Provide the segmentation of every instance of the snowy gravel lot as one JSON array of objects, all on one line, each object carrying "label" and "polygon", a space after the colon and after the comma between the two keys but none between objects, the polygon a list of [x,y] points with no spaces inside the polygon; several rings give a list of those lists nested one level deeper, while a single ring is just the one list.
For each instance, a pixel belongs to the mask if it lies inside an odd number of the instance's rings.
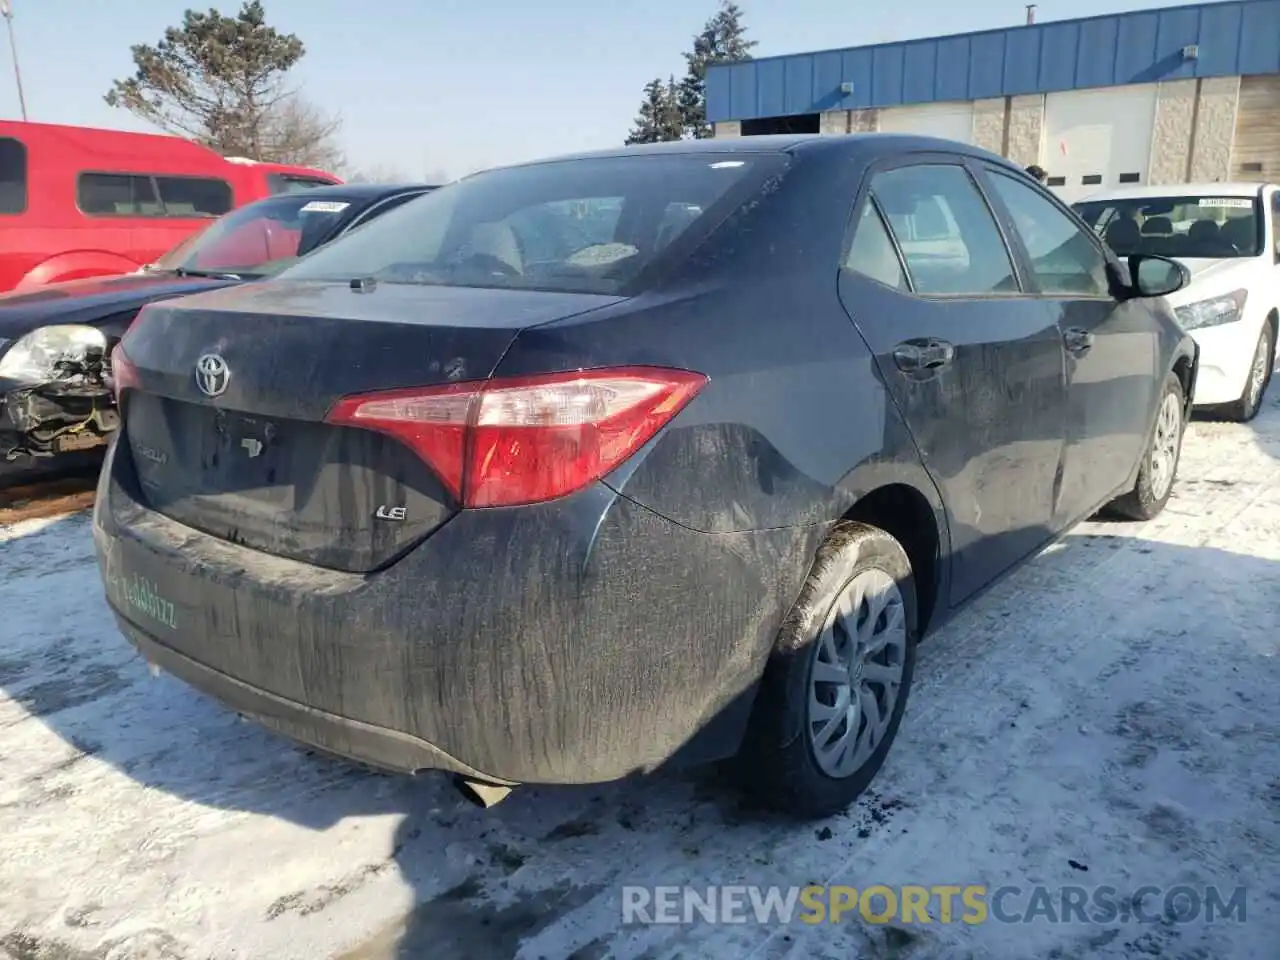
[{"label": "snowy gravel lot", "polygon": [[[846,815],[812,827],[765,820],[742,811],[713,774],[591,789],[521,790],[487,814],[465,805],[441,778],[410,781],[364,773],[301,751],[244,722],[169,678],[152,679],[111,624],[92,559],[87,514],[0,528],[0,958],[16,960],[260,960],[365,960],[757,958],[1149,958],[1274,960],[1280,953],[1280,390],[1275,389],[1261,418],[1249,426],[1195,422],[1188,433],[1176,496],[1163,516],[1147,525],[1087,524],[1006,581],[925,646],[904,730],[873,793]],[[1245,922],[872,925],[855,918],[839,924],[621,925],[622,885],[695,884],[1010,884],[1248,888]]]}]

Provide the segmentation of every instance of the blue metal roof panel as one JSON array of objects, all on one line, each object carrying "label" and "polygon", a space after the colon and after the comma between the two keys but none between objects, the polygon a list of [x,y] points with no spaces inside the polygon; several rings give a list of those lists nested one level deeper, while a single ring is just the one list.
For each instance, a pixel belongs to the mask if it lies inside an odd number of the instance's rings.
[{"label": "blue metal roof panel", "polygon": [[[708,72],[707,114],[712,121],[749,119],[794,114],[1040,93],[1183,78],[1280,73],[1280,0],[1237,0],[1037,24],[952,36],[764,58],[737,64],[712,66]],[[1198,58],[1185,61],[1181,48],[1197,44]],[[854,85],[851,93],[841,92],[844,82]]]}]

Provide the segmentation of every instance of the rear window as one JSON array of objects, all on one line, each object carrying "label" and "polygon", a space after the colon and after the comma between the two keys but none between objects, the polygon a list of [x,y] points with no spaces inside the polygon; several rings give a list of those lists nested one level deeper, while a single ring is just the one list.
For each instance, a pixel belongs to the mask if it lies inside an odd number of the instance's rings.
[{"label": "rear window", "polygon": [[25,145],[19,140],[12,138],[0,138],[0,215],[8,215],[21,214],[26,210],[28,189],[27,152]]},{"label": "rear window", "polygon": [[136,174],[90,172],[80,174],[77,185],[77,206],[88,216],[115,216],[173,218],[202,218],[219,216],[229,211],[234,204],[230,184],[220,179]]},{"label": "rear window", "polygon": [[1078,202],[1072,206],[1119,257],[1142,253],[1179,258],[1237,258],[1257,256],[1263,248],[1261,226],[1264,221],[1258,197],[1234,196],[1171,195],[1162,197],[1113,198]]},{"label": "rear window", "polygon": [[557,161],[488,171],[439,189],[328,245],[282,275],[293,279],[342,280],[368,276],[391,283],[615,293],[633,282],[681,236],[710,229],[764,173],[785,161],[780,155],[753,155],[697,154],[623,156]]}]

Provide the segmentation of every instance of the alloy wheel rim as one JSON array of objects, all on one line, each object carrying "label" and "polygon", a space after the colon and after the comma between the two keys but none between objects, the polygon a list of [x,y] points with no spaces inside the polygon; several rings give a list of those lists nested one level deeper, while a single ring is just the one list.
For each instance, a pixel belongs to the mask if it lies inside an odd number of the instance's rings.
[{"label": "alloy wheel rim", "polygon": [[1151,492],[1155,500],[1161,500],[1168,492],[1172,483],[1175,468],[1182,425],[1182,411],[1177,395],[1169,392],[1164,396],[1160,409],[1150,455],[1151,477]]},{"label": "alloy wheel rim", "polygon": [[883,742],[900,697],[907,643],[905,612],[901,591],[892,576],[874,567],[853,576],[833,604],[813,648],[806,724],[815,760],[824,774],[841,780],[860,769]]}]

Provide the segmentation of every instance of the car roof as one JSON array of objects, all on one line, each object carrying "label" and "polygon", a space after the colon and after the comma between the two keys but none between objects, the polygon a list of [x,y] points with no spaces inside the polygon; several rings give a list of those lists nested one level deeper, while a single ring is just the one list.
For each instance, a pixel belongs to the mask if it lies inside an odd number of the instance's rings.
[{"label": "car roof", "polygon": [[531,166],[546,163],[603,158],[657,155],[737,154],[742,155],[820,151],[845,151],[873,146],[878,154],[941,151],[981,158],[1014,169],[1021,169],[1004,158],[977,147],[960,142],[921,135],[877,132],[842,134],[789,134],[684,140],[630,145],[549,157],[507,165],[511,167]]},{"label": "car roof", "polygon": [[374,200],[387,196],[397,195],[401,193],[435,189],[437,185],[420,183],[349,183],[304,188],[274,195],[275,198],[285,196],[319,200]]},{"label": "car roof", "polygon": [[1078,202],[1088,202],[1115,199],[1134,199],[1191,196],[1241,198],[1254,198],[1269,184],[1262,181],[1232,181],[1228,182],[1204,182],[1120,188],[1092,193]]}]

